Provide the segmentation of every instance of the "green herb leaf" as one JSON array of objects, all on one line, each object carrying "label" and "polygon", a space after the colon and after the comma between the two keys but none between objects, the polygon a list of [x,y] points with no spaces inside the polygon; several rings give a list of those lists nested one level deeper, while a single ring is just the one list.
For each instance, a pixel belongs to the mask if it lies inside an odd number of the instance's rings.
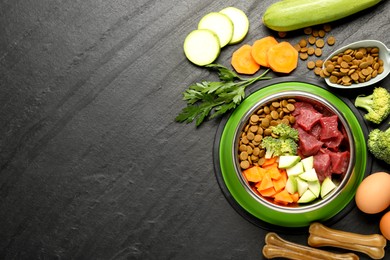
[{"label": "green herb leaf", "polygon": [[196,83],[189,86],[187,90],[183,94],[183,98],[187,103],[187,107],[183,108],[180,114],[175,119],[176,121],[189,123],[195,121],[195,125],[198,126],[208,118],[213,118],[220,116],[233,109],[240,104],[245,97],[245,88],[259,80],[269,79],[272,77],[266,77],[267,70],[259,76],[247,79],[243,79],[234,72],[219,64],[211,64],[206,66],[206,67],[217,71],[220,81],[204,81],[200,83]]}]

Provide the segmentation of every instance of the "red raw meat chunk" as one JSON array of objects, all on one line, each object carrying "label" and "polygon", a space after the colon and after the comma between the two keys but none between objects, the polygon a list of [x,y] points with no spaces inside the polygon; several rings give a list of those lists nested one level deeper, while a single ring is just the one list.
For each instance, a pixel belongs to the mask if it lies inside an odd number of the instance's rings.
[{"label": "red raw meat chunk", "polygon": [[326,140],[342,135],[340,131],[338,129],[338,118],[337,114],[332,116],[319,118],[321,119],[319,120],[321,127],[321,131],[320,140],[322,141]]},{"label": "red raw meat chunk", "polygon": [[299,138],[299,151],[301,155],[305,156],[309,156],[314,155],[319,151],[323,144],[323,142],[319,141],[316,137],[308,133],[304,130],[302,128],[298,128]]},{"label": "red raw meat chunk", "polygon": [[310,131],[313,126],[324,116],[316,110],[312,105],[308,103],[300,104],[300,102],[295,103],[295,108],[294,115],[296,119],[296,123],[306,131]]},{"label": "red raw meat chunk", "polygon": [[321,153],[321,152],[315,155],[314,156],[314,169],[315,169],[319,180],[322,181],[327,177],[330,177],[332,173],[331,170],[331,158],[329,154],[327,153]]},{"label": "red raw meat chunk", "polygon": [[319,140],[320,140],[320,139],[322,128],[320,124],[315,124],[311,129],[309,133],[314,136]]},{"label": "red raw meat chunk", "polygon": [[350,156],[350,155],[349,151],[345,151],[343,152],[326,152],[329,154],[331,161],[331,169],[332,173],[338,174],[342,174],[346,172],[348,167]]},{"label": "red raw meat chunk", "polygon": [[340,133],[339,135],[335,137],[328,140],[324,141],[324,146],[334,151],[338,151],[340,146],[340,145],[344,139],[344,135]]},{"label": "red raw meat chunk", "polygon": [[297,102],[293,105],[295,106],[295,110],[292,113],[293,116],[295,116],[299,115],[302,110],[309,109],[314,109],[313,105],[309,104],[311,103],[305,102]]}]

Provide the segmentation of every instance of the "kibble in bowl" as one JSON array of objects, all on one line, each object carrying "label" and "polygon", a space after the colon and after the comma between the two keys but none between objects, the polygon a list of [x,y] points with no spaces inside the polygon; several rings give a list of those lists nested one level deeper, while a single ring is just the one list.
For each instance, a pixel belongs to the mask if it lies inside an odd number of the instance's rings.
[{"label": "kibble in bowl", "polygon": [[356,88],[368,86],[374,84],[387,76],[390,70],[390,51],[382,42],[374,40],[365,40],[353,43],[343,47],[329,55],[323,64],[322,70],[320,75],[323,77],[328,85],[337,88]]}]

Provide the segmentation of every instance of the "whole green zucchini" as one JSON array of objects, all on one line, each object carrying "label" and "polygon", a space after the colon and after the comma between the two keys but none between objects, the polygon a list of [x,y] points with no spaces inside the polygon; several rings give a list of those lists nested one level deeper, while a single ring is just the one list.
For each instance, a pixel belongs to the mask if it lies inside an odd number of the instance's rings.
[{"label": "whole green zucchini", "polygon": [[263,23],[269,28],[273,30],[282,32],[295,30],[307,27],[331,22],[348,16],[375,5],[382,0],[282,0],[269,6],[262,17]]}]

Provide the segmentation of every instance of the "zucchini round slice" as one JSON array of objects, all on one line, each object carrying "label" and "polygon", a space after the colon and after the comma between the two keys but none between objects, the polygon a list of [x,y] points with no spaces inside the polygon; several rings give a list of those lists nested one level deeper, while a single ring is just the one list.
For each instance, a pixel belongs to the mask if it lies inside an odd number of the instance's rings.
[{"label": "zucchini round slice", "polygon": [[198,29],[189,33],[185,39],[183,47],[184,48],[184,52],[187,58],[193,63],[197,65],[202,66],[212,63],[220,54],[220,44],[218,36],[212,31],[207,29]]},{"label": "zucchini round slice", "polygon": [[227,15],[217,12],[212,12],[207,14],[201,18],[198,24],[198,29],[208,29],[212,31],[218,36],[221,48],[225,46],[229,43],[233,36],[234,28],[233,23]]},{"label": "zucchini round slice", "polygon": [[247,34],[249,30],[249,21],[247,15],[241,10],[235,7],[226,7],[219,12],[222,13],[228,16],[233,23],[234,29],[232,38],[229,43],[230,44],[235,44],[240,42],[244,39]]}]

